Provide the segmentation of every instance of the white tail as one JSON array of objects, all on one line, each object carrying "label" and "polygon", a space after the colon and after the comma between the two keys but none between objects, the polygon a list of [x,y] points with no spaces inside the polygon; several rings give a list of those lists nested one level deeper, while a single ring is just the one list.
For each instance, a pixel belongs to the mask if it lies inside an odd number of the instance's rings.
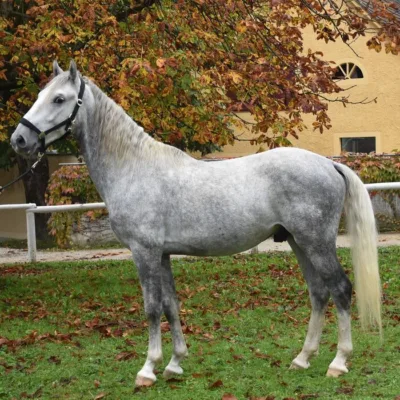
[{"label": "white tail", "polygon": [[345,177],[347,189],[347,193],[345,203],[345,209],[347,226],[347,230],[351,237],[352,245],[352,256],[354,271],[356,296],[361,325],[364,328],[377,325],[382,336],[381,309],[381,288],[378,263],[377,244],[377,234],[374,213],[369,195],[364,185],[357,175],[347,167],[339,164],[334,164],[338,171]]}]

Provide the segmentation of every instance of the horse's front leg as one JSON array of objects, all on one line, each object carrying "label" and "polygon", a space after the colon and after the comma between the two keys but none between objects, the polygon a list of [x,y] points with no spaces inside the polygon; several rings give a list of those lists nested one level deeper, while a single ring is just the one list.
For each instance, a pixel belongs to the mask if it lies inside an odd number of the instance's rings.
[{"label": "horse's front leg", "polygon": [[156,376],[154,373],[155,366],[162,361],[162,355],[161,332],[160,322],[162,311],[162,287],[161,264],[161,252],[155,251],[148,249],[138,248],[136,246],[132,250],[134,260],[138,270],[141,285],[143,293],[145,312],[148,320],[149,328],[149,343],[147,359],[144,365],[137,375],[136,380],[136,386],[151,386],[156,380]]},{"label": "horse's front leg", "polygon": [[179,312],[179,302],[176,295],[174,280],[171,269],[170,259],[170,255],[164,255],[162,259],[162,304],[164,313],[169,323],[172,336],[173,346],[173,355],[163,374],[165,378],[169,378],[176,374],[181,375],[183,371],[179,364],[187,355],[187,348],[180,323]]}]

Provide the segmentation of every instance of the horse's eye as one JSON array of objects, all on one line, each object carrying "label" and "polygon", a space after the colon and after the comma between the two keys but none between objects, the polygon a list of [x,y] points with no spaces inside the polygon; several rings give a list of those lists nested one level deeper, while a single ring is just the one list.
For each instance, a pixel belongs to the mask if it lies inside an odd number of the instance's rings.
[{"label": "horse's eye", "polygon": [[59,96],[54,99],[54,103],[60,104],[64,102],[65,101],[64,97],[60,96]]}]

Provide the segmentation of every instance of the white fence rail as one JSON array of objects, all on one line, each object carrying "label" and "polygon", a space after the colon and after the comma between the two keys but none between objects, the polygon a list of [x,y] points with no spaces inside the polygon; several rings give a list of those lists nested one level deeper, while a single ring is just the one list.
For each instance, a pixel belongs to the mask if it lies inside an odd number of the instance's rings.
[{"label": "white fence rail", "polygon": [[[36,262],[37,258],[36,236],[35,223],[35,214],[38,213],[64,212],[69,211],[80,211],[97,209],[106,208],[105,203],[95,203],[79,204],[67,205],[45,206],[37,206],[33,203],[29,203],[25,204],[12,204],[0,205],[0,212],[3,210],[13,210],[20,209],[25,210],[26,214],[27,230],[28,258],[30,262]],[[366,184],[365,186],[368,191],[391,190],[400,189],[400,182],[394,182],[390,183],[382,183]],[[257,247],[252,250],[252,252],[257,252]]]},{"label": "white fence rail", "polygon": [[28,203],[26,204],[16,204],[0,205],[0,212],[3,210],[9,210],[24,209],[26,213],[27,234],[28,254],[28,258],[30,262],[36,262],[37,258],[36,232],[35,225],[35,213],[67,212],[65,211],[81,211],[106,208],[105,203],[97,203],[77,204],[67,205],[45,206],[38,206],[33,203]]},{"label": "white fence rail", "polygon": [[387,183],[379,183],[365,184],[365,186],[368,191],[390,190],[400,189],[400,182],[391,182]]}]

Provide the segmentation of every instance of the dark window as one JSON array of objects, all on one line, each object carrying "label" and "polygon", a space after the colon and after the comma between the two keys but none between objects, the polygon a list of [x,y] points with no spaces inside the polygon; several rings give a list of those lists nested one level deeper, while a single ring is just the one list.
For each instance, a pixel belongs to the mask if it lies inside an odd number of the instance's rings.
[{"label": "dark window", "polygon": [[363,78],[363,74],[360,68],[353,63],[344,63],[340,65],[339,65],[336,70],[333,76],[333,79],[337,80],[350,79],[359,79]]},{"label": "dark window", "polygon": [[368,153],[376,151],[376,137],[357,137],[355,138],[341,138],[341,150],[346,152],[357,153]]}]

